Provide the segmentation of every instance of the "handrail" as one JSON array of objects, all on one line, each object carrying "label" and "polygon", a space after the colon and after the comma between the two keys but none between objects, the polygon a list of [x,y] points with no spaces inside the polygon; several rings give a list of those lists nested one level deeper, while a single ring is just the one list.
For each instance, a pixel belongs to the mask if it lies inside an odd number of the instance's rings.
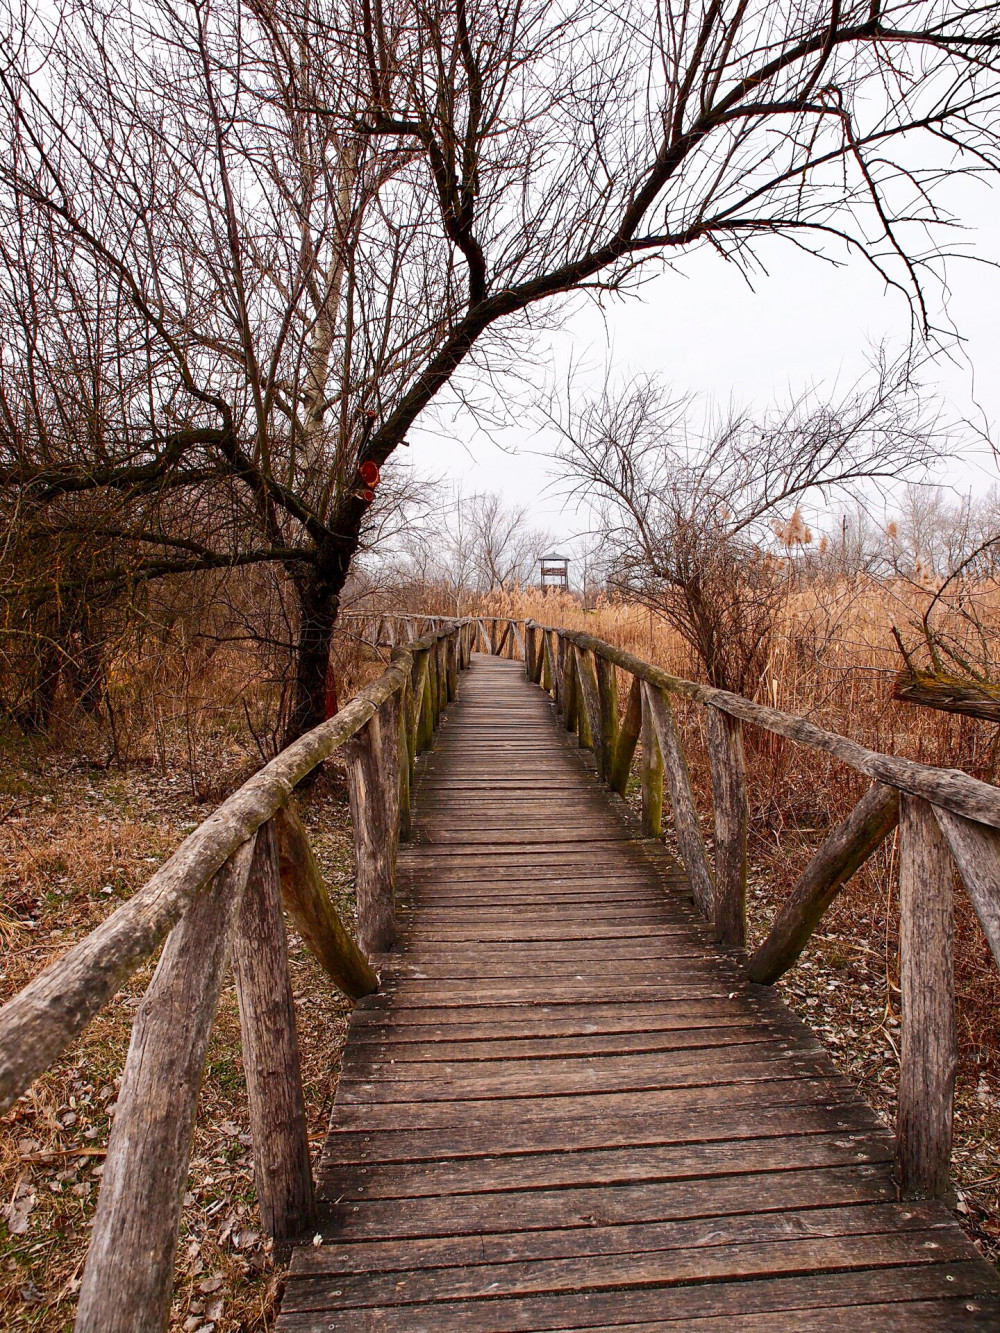
[{"label": "handrail", "polygon": [[[797,716],[673,675],[589,634],[526,621],[524,666],[528,678],[548,691],[582,746],[593,749],[600,777],[622,795],[640,736],[643,831],[659,835],[664,779],[669,790],[679,851],[698,907],[714,922],[719,944],[742,954],[746,939],[747,838],[748,806],[742,732],[744,723],[831,755],[874,780],[849,817],[819,848],[745,969],[748,981],[770,985],[795,963],[823,915],[848,880],[898,825],[900,832],[900,928],[902,1025],[897,1152],[903,1191],[909,1196],[944,1195],[949,1190],[954,1080],[957,1052],[954,992],[952,875],[956,865],[996,960],[1000,965],[1000,790],[959,770],[937,768],[873,751]],[[671,695],[704,705],[714,810],[713,864],[707,856]],[[625,716],[620,718],[616,668],[632,676]]]},{"label": "handrail", "polygon": [[[0,1011],[0,1110],[5,1110],[80,1032],[166,937],[160,961],[137,1013],[109,1144],[76,1321],[77,1330],[123,1333],[163,1329],[169,1312],[174,1254],[202,1066],[224,972],[232,955],[239,996],[258,1196],[263,1223],[277,1240],[297,1233],[311,1221],[313,1194],[281,903],[331,979],[352,999],[378,989],[378,978],[367,957],[389,949],[395,936],[394,895],[397,842],[409,836],[411,783],[417,754],[430,745],[442,710],[457,692],[458,673],[467,667],[478,628],[473,620],[444,620],[428,634],[394,650],[388,669],[341,710],[281,752],[218,807],[128,901],[19,992]],[[331,903],[291,796],[298,783],[339,748],[346,753],[357,866],[358,944],[354,943]]]}]

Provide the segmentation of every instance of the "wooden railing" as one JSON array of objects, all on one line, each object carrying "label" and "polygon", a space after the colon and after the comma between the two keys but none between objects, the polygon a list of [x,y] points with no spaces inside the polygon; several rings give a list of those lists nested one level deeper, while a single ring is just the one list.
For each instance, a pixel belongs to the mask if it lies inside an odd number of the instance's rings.
[{"label": "wooden railing", "polygon": [[[418,633],[433,630],[446,622],[446,618],[432,614],[394,613],[370,610],[348,612],[341,616],[338,623],[356,638],[376,648],[396,649],[397,645],[411,642]],[[524,660],[523,621],[500,616],[466,616],[462,622],[472,624],[474,636],[472,650],[516,660]]]},{"label": "wooden railing", "polygon": [[[957,1055],[954,991],[953,862],[957,867],[996,960],[1000,965],[1000,789],[958,770],[937,768],[878,753],[801,718],[670,674],[592,636],[527,621],[524,630],[526,675],[552,695],[568,729],[577,731],[581,746],[593,749],[598,772],[613,790],[623,794],[640,739],[642,822],[646,833],[660,835],[664,784],[669,792],[677,844],[697,903],[725,949],[743,951],[746,941],[747,836],[748,806],[742,732],[747,725],[827,753],[873,780],[853,812],[816,851],[764,941],[745,964],[748,981],[770,985],[791,967],[842,887],[898,824],[899,830],[901,1039],[897,1147],[902,1192],[908,1197],[945,1196],[949,1191],[954,1081]],[[714,857],[708,860],[671,697],[683,698],[704,706],[714,810]],[[626,709],[620,714],[617,671],[629,678]]]},{"label": "wooden railing", "polygon": [[[76,1329],[92,1333],[153,1333],[167,1327],[177,1235],[204,1060],[223,978],[231,960],[237,986],[258,1199],[263,1226],[279,1241],[301,1233],[313,1219],[313,1190],[282,906],[332,981],[352,999],[379,987],[370,958],[390,948],[395,938],[394,889],[398,842],[410,832],[410,788],[417,754],[430,745],[442,708],[456,695],[458,678],[482,632],[475,621],[441,621],[429,632],[394,651],[388,670],[341,711],[280,753],[207,818],[134,896],[0,1009],[0,1111],[8,1109],[167,938],[158,965],[137,1012],[120,1088],[79,1300]],[[346,757],[356,856],[358,944],[352,940],[329,899],[292,795],[297,784],[338,748]]]}]

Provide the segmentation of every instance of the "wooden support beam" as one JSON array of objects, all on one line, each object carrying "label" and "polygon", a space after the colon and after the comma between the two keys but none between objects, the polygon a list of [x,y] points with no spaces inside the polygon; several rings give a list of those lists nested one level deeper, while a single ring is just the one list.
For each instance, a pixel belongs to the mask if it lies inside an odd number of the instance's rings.
[{"label": "wooden support beam", "polygon": [[542,630],[541,636],[543,656],[541,686],[546,692],[553,694],[557,687],[555,662],[550,633]]},{"label": "wooden support beam", "polygon": [[314,1219],[315,1209],[296,1025],[288,965],[288,947],[282,911],[276,840],[271,822],[260,828],[233,946],[233,966],[237,989],[250,1116],[256,1190],[262,1226],[276,1240],[287,1240],[302,1233]]},{"label": "wooden support beam", "polygon": [[988,826],[974,823],[939,807],[933,807],[936,818],[946,838],[995,959],[1000,967],[1000,832]]},{"label": "wooden support beam", "polygon": [[412,833],[412,778],[416,755],[411,749],[411,730],[410,715],[412,711],[412,681],[407,675],[399,695],[398,768],[399,772],[398,789],[399,812],[398,819],[398,836],[401,841],[409,841]]},{"label": "wooden support beam", "polygon": [[429,647],[427,656],[428,672],[428,682],[430,693],[429,727],[430,735],[428,745],[433,744],[433,732],[437,729],[441,703],[441,689],[438,646],[436,641]]},{"label": "wooden support beam", "polygon": [[640,739],[642,754],[640,776],[641,785],[642,829],[647,836],[661,837],[662,831],[663,762],[649,705],[644,690],[641,686],[641,726]]},{"label": "wooden support beam", "polygon": [[898,824],[899,799],[896,790],[874,783],[868,790],[845,821],[828,837],[810,861],[776,918],[767,937],[750,960],[747,971],[750,980],[759,984],[772,984],[795,963],[825,912],[856,871],[881,844]]},{"label": "wooden support beam", "polygon": [[389,698],[371,719],[345,746],[349,794],[356,854],[356,882],[359,944],[368,956],[390,950],[396,939],[394,894],[398,836],[399,791],[398,786],[398,719],[399,693]]},{"label": "wooden support beam", "polygon": [[723,948],[733,950],[744,949],[746,942],[746,908],[748,804],[742,731],[742,723],[708,706],[706,710],[707,744],[711,770],[714,808],[715,924],[719,941]]},{"label": "wooden support beam", "polygon": [[530,682],[536,684],[540,683],[542,670],[541,629],[535,625],[528,625],[526,629],[526,673]]},{"label": "wooden support beam", "polygon": [[578,711],[580,707],[578,678],[576,673],[575,652],[574,646],[560,634],[560,643],[563,654],[563,667],[564,695],[563,712],[564,724],[568,732],[576,732],[578,723]]},{"label": "wooden support beam", "polygon": [[414,691],[416,728],[415,729],[415,753],[423,752],[433,744],[434,719],[433,706],[433,686],[431,678],[430,650],[422,650],[416,656],[414,676]]},{"label": "wooden support beam", "polygon": [[642,713],[641,683],[638,678],[632,677],[626,708],[617,733],[617,738],[610,770],[609,783],[613,790],[622,795],[626,792],[634,752],[641,733]]},{"label": "wooden support beam", "polygon": [[231,856],[169,934],[153,977],[136,1014],[108,1146],[92,1236],[83,1273],[75,1327],[77,1333],[163,1333],[169,1317],[178,1229],[205,1055],[254,851],[255,834]]},{"label": "wooden support beam", "polygon": [[580,723],[580,747],[593,749],[600,777],[604,777],[600,703],[593,653],[588,650],[574,649],[576,676],[578,687],[578,711]]},{"label": "wooden support beam", "polygon": [[928,802],[905,795],[900,800],[900,978],[902,1018],[897,1143],[901,1188],[904,1197],[945,1197],[949,1196],[954,1083],[957,1058],[954,983],[953,865],[946,841]]},{"label": "wooden support beam", "polygon": [[525,642],[518,625],[516,621],[512,621],[511,626],[518,656],[516,660],[524,660],[525,656]]},{"label": "wooden support beam", "polygon": [[614,664],[600,656],[595,656],[595,664],[601,722],[601,765],[604,776],[610,782],[611,774],[617,747],[619,728],[619,710],[617,676]]},{"label": "wooden support beam", "polygon": [[438,719],[450,700],[451,676],[449,662],[449,644],[447,638],[439,638],[435,646],[438,665],[439,694]]},{"label": "wooden support beam", "polygon": [[443,641],[443,650],[446,666],[447,701],[453,701],[458,696],[459,656],[458,631],[452,631]]},{"label": "wooden support beam", "polygon": [[294,803],[291,798],[287,807],[277,813],[273,822],[277,839],[282,899],[295,927],[317,960],[338,987],[353,1000],[378,990],[378,978],[342,923],[332,903],[305,829]]},{"label": "wooden support beam", "polygon": [[709,919],[714,919],[714,884],[706,853],[684,753],[667,692],[645,684],[644,689],[663,759],[664,771],[672,803],[674,825],[682,858],[698,909]]}]

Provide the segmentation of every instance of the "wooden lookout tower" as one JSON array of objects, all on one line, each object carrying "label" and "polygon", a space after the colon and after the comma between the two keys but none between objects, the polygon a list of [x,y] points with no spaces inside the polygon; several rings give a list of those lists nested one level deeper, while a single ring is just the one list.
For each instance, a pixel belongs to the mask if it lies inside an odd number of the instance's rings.
[{"label": "wooden lookout tower", "polygon": [[559,554],[548,554],[540,557],[540,586],[542,590],[556,588],[565,591],[569,591],[568,572],[569,559]]}]

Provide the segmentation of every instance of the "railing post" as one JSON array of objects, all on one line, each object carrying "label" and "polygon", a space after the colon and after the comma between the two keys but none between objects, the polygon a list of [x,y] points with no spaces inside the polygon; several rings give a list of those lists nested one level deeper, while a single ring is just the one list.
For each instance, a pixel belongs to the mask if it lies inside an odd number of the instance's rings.
[{"label": "railing post", "polygon": [[614,664],[596,653],[594,659],[598,689],[601,723],[601,764],[604,777],[610,783],[616,752],[620,727],[617,676]]},{"label": "railing post", "polygon": [[399,798],[398,772],[399,694],[397,690],[345,745],[350,803],[356,852],[356,883],[359,945],[368,956],[390,950],[396,938],[394,903],[395,874],[398,840]]},{"label": "railing post", "polygon": [[427,744],[432,744],[433,733],[437,728],[441,704],[440,658],[436,639],[428,649],[427,663],[428,667],[428,682],[430,693],[430,739]]},{"label": "railing post", "polygon": [[601,731],[601,714],[598,687],[592,652],[586,649],[579,649],[574,644],[574,652],[580,703],[578,709],[580,720],[580,743],[582,747],[593,749],[599,775],[603,778],[605,774],[604,763],[604,750]]},{"label": "railing post", "polygon": [[541,668],[541,688],[548,693],[553,693],[555,686],[555,673],[551,642],[549,633],[543,629],[541,633],[541,653],[542,657]]},{"label": "railing post", "polygon": [[179,1222],[205,1054],[254,851],[253,837],[237,850],[170,933],[135,1019],[110,1138],[91,1241],[84,1269],[75,1326],[77,1333],[162,1333],[169,1316]]},{"label": "railing post", "polygon": [[575,658],[575,648],[560,635],[560,643],[563,653],[564,709],[564,724],[568,732],[573,732],[577,729],[579,704],[579,689]]},{"label": "railing post", "polygon": [[430,673],[430,649],[422,649],[415,654],[413,680],[414,756],[430,747],[433,741],[433,697]]},{"label": "railing post", "polygon": [[640,775],[641,788],[642,830],[645,835],[659,838],[662,833],[663,761],[645,689],[640,685],[641,707],[641,722],[640,741],[642,753]]},{"label": "railing post", "polygon": [[644,690],[649,706],[660,747],[673,810],[674,826],[682,858],[698,909],[710,920],[714,919],[714,885],[709,867],[683,749],[668,696],[663,690],[645,685]]},{"label": "railing post", "polygon": [[315,1214],[308,1138],[293,1001],[288,968],[288,947],[282,911],[275,831],[270,821],[259,830],[250,874],[242,904],[233,953],[247,1085],[257,1197],[263,1228],[276,1240],[288,1240],[306,1230]]},{"label": "railing post", "polygon": [[458,690],[459,657],[458,638],[458,630],[449,633],[443,641],[443,654],[445,659],[446,673],[447,701],[452,701],[457,698]]},{"label": "railing post", "polygon": [[437,670],[438,692],[438,700],[435,718],[435,725],[437,725],[441,714],[447,706],[450,696],[449,690],[450,688],[448,658],[448,642],[446,638],[442,637],[437,639],[434,650]]},{"label": "railing post", "polygon": [[748,804],[742,731],[742,723],[709,706],[705,711],[713,794],[715,836],[715,923],[721,947],[731,950],[744,949],[746,942],[746,905]]},{"label": "railing post", "polygon": [[926,801],[903,794],[900,798],[900,976],[902,1020],[897,1143],[901,1188],[904,1197],[945,1197],[949,1194],[954,1083],[957,1058],[954,988],[953,864],[931,806]]},{"label": "railing post", "polygon": [[411,803],[412,777],[416,754],[411,747],[413,736],[411,720],[413,690],[411,677],[408,672],[398,695],[399,705],[398,752],[399,790],[399,837],[401,841],[409,841],[412,830],[412,807]]}]

